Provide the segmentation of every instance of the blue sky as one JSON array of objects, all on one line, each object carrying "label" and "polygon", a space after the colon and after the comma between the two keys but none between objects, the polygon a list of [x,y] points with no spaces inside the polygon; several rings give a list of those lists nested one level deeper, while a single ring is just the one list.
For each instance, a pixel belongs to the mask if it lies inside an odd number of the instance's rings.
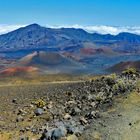
[{"label": "blue sky", "polygon": [[1,0],[0,3],[0,24],[23,24],[38,23],[42,25],[72,25],[76,24],[81,25],[100,25],[121,26],[139,26],[140,24],[140,0]]}]

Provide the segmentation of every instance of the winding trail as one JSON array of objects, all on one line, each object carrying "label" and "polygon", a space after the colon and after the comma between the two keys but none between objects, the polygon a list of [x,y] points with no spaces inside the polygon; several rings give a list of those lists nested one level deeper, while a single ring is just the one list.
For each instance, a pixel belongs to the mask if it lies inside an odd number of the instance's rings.
[{"label": "winding trail", "polygon": [[107,113],[106,117],[105,115],[105,119],[102,123],[107,127],[103,128],[102,127],[98,129],[100,132],[102,136],[102,137],[99,138],[102,140],[140,140],[140,93],[132,93],[128,95],[126,96],[128,97],[124,98],[120,97],[115,103],[115,104],[112,109],[108,110],[109,114]]}]

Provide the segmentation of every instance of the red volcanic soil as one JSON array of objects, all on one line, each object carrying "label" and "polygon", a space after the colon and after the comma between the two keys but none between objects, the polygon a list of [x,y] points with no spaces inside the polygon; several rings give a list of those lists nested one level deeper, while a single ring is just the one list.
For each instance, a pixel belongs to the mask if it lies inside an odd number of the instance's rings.
[{"label": "red volcanic soil", "polygon": [[109,48],[103,47],[105,48],[83,48],[80,50],[82,54],[87,55],[101,54],[113,54],[114,52]]},{"label": "red volcanic soil", "polygon": [[16,67],[8,68],[0,72],[0,75],[3,76],[17,76],[25,74],[31,74],[35,72],[38,72],[38,68],[30,66],[28,67]]},{"label": "red volcanic soil", "polygon": [[121,62],[109,68],[108,70],[114,72],[120,72],[128,68],[137,68],[135,69],[140,70],[140,61],[128,61],[126,62]]},{"label": "red volcanic soil", "polygon": [[88,55],[92,55],[93,54],[96,52],[95,49],[91,48],[83,48],[80,50],[82,54]]}]

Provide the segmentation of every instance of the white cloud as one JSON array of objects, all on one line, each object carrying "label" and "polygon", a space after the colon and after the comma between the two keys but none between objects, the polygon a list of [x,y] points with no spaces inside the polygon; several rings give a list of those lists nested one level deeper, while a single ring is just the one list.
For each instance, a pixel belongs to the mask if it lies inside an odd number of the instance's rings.
[{"label": "white cloud", "polygon": [[68,26],[70,25],[65,25],[63,26],[49,26],[47,27],[58,28],[63,28],[61,27],[68,28],[81,28],[87,31],[88,32],[93,33],[108,34],[116,35],[122,32],[127,32],[131,33],[138,34],[140,35],[140,26],[136,26],[132,27],[128,26],[124,27],[126,26],[102,26],[104,25],[98,26],[86,26],[76,25]]},{"label": "white cloud", "polygon": [[[108,34],[116,35],[122,32],[127,32],[131,33],[138,34],[140,35],[140,26],[132,26],[134,27],[128,26],[106,26],[102,25],[98,26],[90,26],[74,25],[69,25],[55,26],[51,26],[47,25],[46,27],[55,28],[63,28],[61,27],[68,28],[77,28],[75,29],[80,28],[86,30],[88,32],[93,33]],[[27,25],[0,25],[0,34],[4,34],[17,29],[21,27],[25,27]]]},{"label": "white cloud", "polygon": [[17,29],[21,27],[24,27],[26,25],[0,25],[0,34],[4,34]]}]

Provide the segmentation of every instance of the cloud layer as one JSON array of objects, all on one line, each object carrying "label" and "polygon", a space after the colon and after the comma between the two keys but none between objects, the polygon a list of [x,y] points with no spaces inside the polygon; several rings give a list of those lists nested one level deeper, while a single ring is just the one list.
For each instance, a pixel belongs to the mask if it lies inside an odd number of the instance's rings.
[{"label": "cloud layer", "polygon": [[[47,25],[46,27],[55,28],[63,28],[61,27],[68,28],[77,28],[75,29],[80,28],[86,30],[88,32],[93,33],[108,34],[116,35],[122,32],[127,32],[131,33],[138,34],[140,35],[140,26],[136,26],[132,27],[128,26],[101,26],[103,25],[99,26],[87,26],[75,25],[69,26],[71,25],[55,26],[51,26]],[[27,26],[25,25],[0,25],[0,34],[4,34],[17,29],[21,27]]]},{"label": "cloud layer", "polygon": [[21,27],[24,27],[26,25],[0,25],[0,34],[4,34],[17,29]]},{"label": "cloud layer", "polygon": [[93,33],[108,34],[116,35],[122,32],[127,32],[131,33],[138,34],[140,35],[140,26],[136,26],[132,27],[128,26],[102,26],[104,25],[98,26],[87,26],[75,25],[69,26],[65,25],[63,26],[50,26],[53,28],[63,28],[61,27],[70,28],[80,28],[86,30],[88,32]]}]

